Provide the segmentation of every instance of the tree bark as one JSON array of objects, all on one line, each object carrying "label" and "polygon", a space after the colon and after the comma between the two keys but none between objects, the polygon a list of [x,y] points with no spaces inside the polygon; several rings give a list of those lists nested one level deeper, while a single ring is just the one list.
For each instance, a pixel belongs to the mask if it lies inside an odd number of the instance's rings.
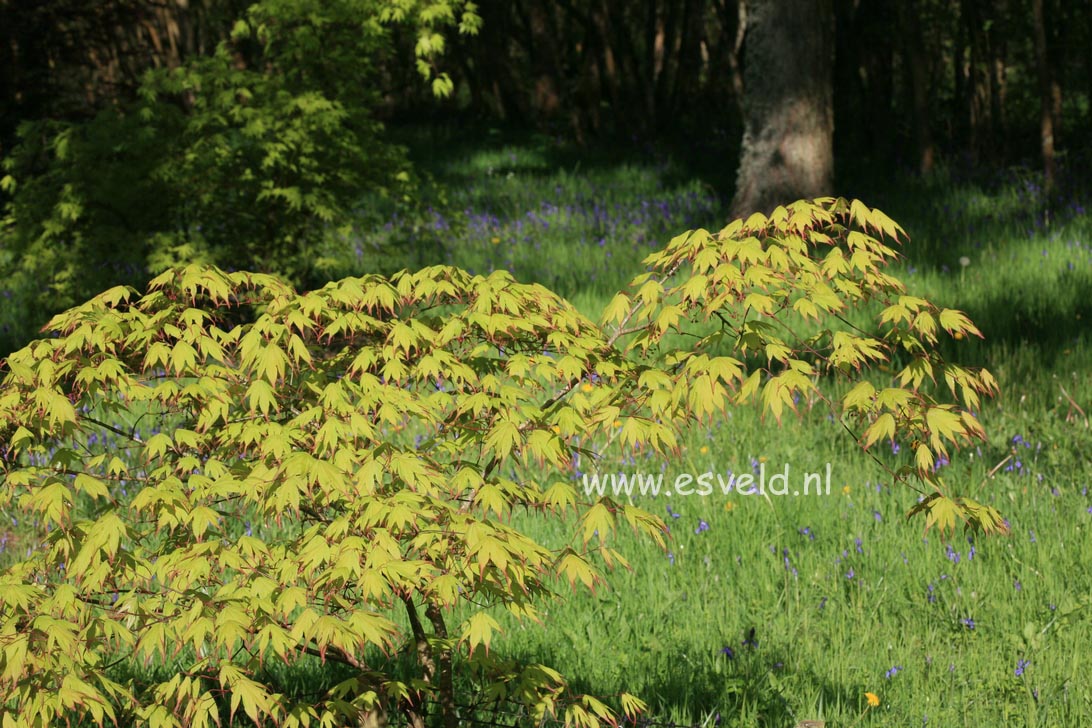
[{"label": "tree bark", "polygon": [[969,146],[972,162],[978,164],[992,149],[993,138],[990,99],[990,82],[992,78],[992,72],[989,66],[988,40],[985,28],[986,20],[980,0],[963,0],[963,18],[966,25],[970,56],[968,65],[969,99]]},{"label": "tree bark", "polygon": [[[425,632],[415,605],[410,597],[404,595],[403,602],[406,609],[414,639],[417,661],[426,682],[432,683],[437,673],[437,666]],[[425,728],[425,723],[427,716],[427,702],[417,706],[406,703],[402,707],[411,728]]]},{"label": "tree bark", "polygon": [[713,5],[721,30],[719,42],[710,49],[709,69],[703,69],[703,73],[711,68],[718,71],[726,66],[728,70],[728,78],[736,111],[742,116],[743,110],[742,103],[744,88],[741,59],[746,25],[746,0],[713,0]]},{"label": "tree bark", "polygon": [[[559,82],[562,77],[561,54],[556,43],[560,35],[551,16],[552,4],[533,0],[526,4],[526,21],[528,35],[526,45],[530,58],[533,76],[532,85],[532,108],[536,116],[550,118],[557,114],[563,106],[563,90]],[[525,4],[519,3],[517,7],[523,8]]]},{"label": "tree bark", "polygon": [[735,197],[732,204],[733,216],[742,217],[757,211],[768,212],[779,204],[832,193],[833,177],[833,6],[831,0],[756,0],[748,4],[744,57],[744,130]]},{"label": "tree bark", "polygon": [[1047,48],[1044,0],[1032,0],[1035,51],[1040,99],[1040,144],[1044,175],[1044,192],[1052,192],[1055,174],[1054,112],[1054,81]]},{"label": "tree bark", "polygon": [[[440,649],[436,661],[437,672],[435,676],[439,699],[441,718],[441,725],[445,728],[458,728],[459,720],[454,692],[452,654],[449,648]],[[429,603],[426,609],[426,616],[432,624],[434,637],[445,642],[448,638],[448,631],[440,608],[435,604]]]},{"label": "tree bark", "polygon": [[952,64],[954,93],[953,104],[949,117],[952,126],[949,136],[949,140],[965,146],[968,137],[967,132],[970,115],[968,96],[968,84],[966,16],[967,12],[963,2],[957,3],[954,21],[955,29],[953,41],[953,60]]},{"label": "tree bark", "polygon": [[[1063,78],[1065,74],[1066,64],[1065,51],[1072,46],[1067,37],[1076,21],[1068,13],[1076,6],[1080,6],[1080,3],[1053,2],[1046,0],[1044,28],[1047,39],[1047,62],[1051,80],[1052,108],[1052,120],[1055,148],[1062,147],[1063,125]],[[1088,14],[1088,8],[1084,8],[1084,13]]]},{"label": "tree bark", "polygon": [[929,96],[929,69],[920,17],[921,3],[916,1],[903,9],[901,18],[905,32],[905,54],[909,67],[910,91],[918,171],[920,175],[925,176],[931,173],[934,167],[936,152],[932,134],[931,106]]},{"label": "tree bark", "polygon": [[[440,712],[440,724],[445,728],[457,728],[459,721],[454,692],[452,658],[450,649],[444,647],[434,650],[430,644],[415,604],[410,597],[404,595],[403,601],[414,637],[418,665],[421,669],[423,680],[436,688]],[[425,614],[433,628],[433,637],[442,644],[448,639],[448,630],[440,608],[436,604],[428,603],[425,608]],[[424,703],[418,708],[410,707],[405,711],[412,728],[424,728],[427,712]]]},{"label": "tree bark", "polygon": [[[895,47],[896,43],[862,43],[856,33],[849,41],[862,47],[858,51],[865,80],[864,93],[858,112],[864,120],[868,147],[883,164],[890,164],[894,161],[895,139],[892,131],[899,125],[895,113]],[[864,37],[873,38],[884,37],[884,29],[892,26],[895,10],[886,3],[862,3],[856,14],[858,18],[855,26]]]}]

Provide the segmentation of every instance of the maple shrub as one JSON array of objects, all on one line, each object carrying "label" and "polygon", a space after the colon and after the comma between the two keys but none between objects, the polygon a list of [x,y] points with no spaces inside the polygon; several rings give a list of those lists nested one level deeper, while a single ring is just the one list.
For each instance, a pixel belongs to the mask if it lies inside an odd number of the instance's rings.
[{"label": "maple shrub", "polygon": [[[634,529],[662,548],[666,531],[661,519],[625,501],[585,497],[570,476],[573,455],[608,440],[673,456],[683,428],[753,400],[777,420],[799,400],[832,412],[864,448],[893,437],[914,445],[916,462],[896,474],[929,495],[914,508],[945,531],[958,523],[992,534],[1006,529],[995,509],[951,494],[933,466],[949,449],[985,436],[972,411],[997,387],[989,373],[945,363],[937,352],[938,336],[980,335],[965,315],[905,294],[903,285],[884,270],[903,231],[888,217],[859,203],[825,197],[736,221],[718,233],[688,231],[646,260],[649,268],[613,299],[597,324],[547,288],[517,282],[504,271],[480,277],[446,265],[384,277],[348,278],[302,294],[274,276],[197,266],[171,269],[153,280],[145,293],[119,286],[53,318],[47,334],[3,361],[0,424],[5,441],[0,508],[41,529],[41,543],[0,575],[0,706],[4,726],[41,726],[80,719],[164,726],[202,726],[245,717],[259,725],[342,725],[397,710],[413,725],[456,725],[464,702],[455,693],[453,670],[458,666],[492,702],[517,705],[536,719],[556,714],[572,725],[592,725],[643,710],[639,698],[622,694],[614,706],[570,691],[563,676],[544,665],[507,662],[491,646],[499,608],[527,618],[566,581],[591,588],[625,558],[610,545],[618,527]],[[576,524],[569,544],[549,548],[510,524],[517,508]],[[340,676],[326,692],[295,694],[270,666],[311,664]],[[158,666],[138,681],[127,664]]]}]

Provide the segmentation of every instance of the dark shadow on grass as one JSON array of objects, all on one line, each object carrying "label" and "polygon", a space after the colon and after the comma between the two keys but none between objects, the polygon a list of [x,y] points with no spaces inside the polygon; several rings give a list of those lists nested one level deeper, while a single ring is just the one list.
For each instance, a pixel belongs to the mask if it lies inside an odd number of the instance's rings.
[{"label": "dark shadow on grass", "polygon": [[[820,716],[808,714],[810,707],[792,706],[784,696],[780,686],[791,680],[808,684],[817,694],[816,700],[823,706],[852,705],[862,698],[859,690],[825,681],[806,665],[792,664],[788,655],[793,651],[782,645],[752,647],[742,644],[737,648],[733,647],[731,656],[724,654],[717,667],[702,659],[704,666],[697,669],[689,658],[680,652],[675,663],[678,667],[645,682],[643,690],[636,685],[603,685],[576,675],[567,675],[572,693],[602,696],[623,691],[633,692],[648,704],[649,710],[635,725],[733,726],[738,725],[789,728],[804,720],[817,720]],[[539,662],[547,665],[556,664],[559,650],[520,656],[526,662]],[[673,715],[690,715],[689,723],[672,723]],[[633,675],[639,668],[640,660],[632,660],[626,672]],[[611,646],[604,646],[604,651],[611,652]]]},{"label": "dark shadow on grass", "polygon": [[920,268],[958,270],[960,257],[988,244],[1000,245],[999,253],[1019,237],[1030,239],[1081,218],[1092,209],[1092,182],[1086,174],[1087,164],[1074,157],[1059,172],[1055,189],[1049,196],[1043,189],[1041,175],[1032,167],[1023,165],[987,170],[954,165],[940,168],[925,179],[904,168],[865,167],[843,160],[838,169],[837,195],[860,199],[870,206],[881,209],[900,224],[910,236],[910,244],[900,250],[909,263]]},{"label": "dark shadow on grass", "polygon": [[725,129],[705,135],[670,135],[653,140],[637,139],[599,139],[581,146],[564,137],[530,130],[492,125],[447,125],[394,127],[390,130],[392,138],[409,149],[411,159],[417,168],[434,176],[443,183],[456,185],[472,181],[477,175],[473,172],[454,173],[452,169],[468,158],[492,149],[498,152],[514,147],[531,153],[522,157],[500,154],[490,173],[503,176],[509,173],[544,177],[563,171],[574,173],[611,169],[625,164],[654,166],[667,188],[699,180],[724,200],[730,199],[734,186],[739,137],[737,130]]},{"label": "dark shadow on grass", "polygon": [[970,302],[963,308],[983,332],[985,339],[965,346],[952,342],[944,342],[942,352],[953,360],[977,366],[988,365],[987,358],[1000,347],[1010,351],[1023,348],[1034,351],[1040,364],[1049,369],[1065,365],[1065,360],[1074,350],[1087,342],[1088,325],[1092,318],[1092,276],[1074,276],[1064,283],[1065,297],[1046,291],[1022,288],[994,292],[987,299]]},{"label": "dark shadow on grass", "polygon": [[[1061,170],[1055,195],[1045,196],[1037,173],[1029,166],[987,171],[953,165],[924,180],[904,169],[875,165],[857,165],[840,161],[837,192],[883,210],[907,230],[911,241],[901,249],[907,269],[952,277],[954,287],[965,255],[977,265],[1003,265],[1020,251],[1027,259],[1027,246],[1042,246],[1046,233],[1079,219],[1092,208],[1092,186],[1081,174],[1080,160],[1071,159],[1067,170]],[[559,136],[512,128],[449,125],[393,129],[395,138],[409,146],[417,166],[435,175],[441,186],[471,185],[486,170],[473,168],[465,162],[493,148],[498,152],[488,173],[495,175],[515,174],[546,177],[564,170],[575,175],[629,164],[654,166],[665,185],[682,184],[699,178],[726,204],[732,192],[738,152],[737,130],[650,142],[635,140],[602,140],[580,147]],[[944,353],[956,361],[972,365],[985,365],[991,351],[1033,346],[1045,366],[1052,366],[1082,339],[1092,313],[1092,266],[1045,279],[1055,282],[1051,290],[1041,290],[1041,282],[1016,278],[1003,290],[989,290],[980,298],[958,303],[986,335],[986,342],[943,342]],[[571,297],[580,289],[567,279],[540,281]],[[903,277],[913,293],[913,274]]]},{"label": "dark shadow on grass", "polygon": [[[842,177],[850,180],[840,192],[884,211],[907,231],[910,241],[899,249],[909,273],[901,278],[914,294],[914,272],[951,277],[953,289],[959,286],[962,263],[970,263],[972,273],[978,266],[997,266],[990,274],[998,283],[977,294],[969,287],[957,302],[936,301],[942,305],[955,305],[966,312],[987,338],[954,343],[942,335],[941,350],[950,360],[976,366],[988,365],[997,351],[1031,350],[1044,368],[1060,364],[1069,351],[1085,342],[1092,309],[1092,262],[1082,262],[1084,245],[1092,255],[1092,241],[1085,239],[1085,211],[1092,210],[1092,186],[1075,161],[1061,175],[1054,195],[1045,195],[1038,173],[1024,166],[985,173],[951,169],[924,180],[904,171],[886,175],[863,169],[844,171]],[[1064,270],[1055,269],[1058,254],[1071,259]],[[1041,256],[1047,271],[1042,276],[1031,261]]]}]

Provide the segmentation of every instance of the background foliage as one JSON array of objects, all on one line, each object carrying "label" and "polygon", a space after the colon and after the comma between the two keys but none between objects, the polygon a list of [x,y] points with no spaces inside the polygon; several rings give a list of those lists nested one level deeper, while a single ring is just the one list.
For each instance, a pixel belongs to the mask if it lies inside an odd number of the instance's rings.
[{"label": "background foliage", "polygon": [[[10,288],[26,310],[58,310],[122,280],[137,280],[181,262],[201,261],[258,271],[275,271],[302,285],[314,286],[330,274],[313,252],[329,241],[345,241],[368,215],[359,209],[365,196],[394,197],[407,209],[411,176],[402,149],[383,138],[375,112],[380,97],[379,70],[384,56],[391,53],[390,22],[413,21],[421,30],[421,73],[431,75],[427,60],[443,49],[435,29],[455,19],[453,5],[434,6],[417,15],[415,4],[388,4],[356,0],[308,3],[267,1],[250,6],[211,54],[190,56],[172,67],[146,71],[130,99],[101,109],[90,120],[24,122],[19,133],[20,143],[5,160],[4,188],[10,199],[3,225],[3,260]],[[447,89],[443,76],[434,79],[439,92]],[[464,19],[464,31],[475,26]]]},{"label": "background foliage", "polygon": [[[614,139],[645,146],[672,141],[723,197],[732,195],[742,128],[748,4],[721,0],[650,0],[634,3],[341,0],[332,3],[210,0],[184,3],[102,2],[88,4],[57,1],[37,4],[2,3],[0,147],[6,170],[0,196],[6,210],[0,233],[0,268],[15,319],[3,337],[5,351],[17,346],[52,314],[110,285],[148,278],[172,263],[201,260],[225,266],[278,272],[307,288],[348,272],[339,252],[359,247],[374,271],[391,258],[420,266],[444,253],[430,219],[436,211],[458,226],[462,221],[407,163],[404,150],[383,132],[384,124],[426,120],[528,126],[600,146]],[[1042,156],[1047,186],[1054,185],[1054,166],[1066,164],[1089,121],[1089,60],[1092,14],[1057,0],[931,0],[893,8],[833,2],[833,18],[808,32],[831,34],[833,94],[820,93],[834,122],[836,159],[845,181],[880,164],[929,173],[939,164],[978,174]],[[398,212],[400,239],[369,233]]]}]

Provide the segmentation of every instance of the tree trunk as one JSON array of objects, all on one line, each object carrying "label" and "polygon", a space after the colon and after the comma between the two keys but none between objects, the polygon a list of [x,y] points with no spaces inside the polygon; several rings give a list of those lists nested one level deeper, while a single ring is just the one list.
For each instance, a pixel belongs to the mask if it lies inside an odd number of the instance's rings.
[{"label": "tree trunk", "polygon": [[989,5],[989,28],[986,32],[988,48],[989,99],[990,105],[991,151],[994,162],[1003,165],[1007,160],[1007,136],[1005,103],[1006,91],[1007,38],[1009,37],[1009,21],[1007,16],[1005,0],[994,0]]},{"label": "tree trunk", "polygon": [[[1052,120],[1055,148],[1062,146],[1063,126],[1063,81],[1066,67],[1065,51],[1071,46],[1066,37],[1075,22],[1067,17],[1067,11],[1073,10],[1073,5],[1065,2],[1054,3],[1049,0],[1044,0],[1047,4],[1045,8],[1044,29],[1047,39],[1047,62],[1051,80],[1052,110]],[[1084,12],[1089,12],[1085,7]]]},{"label": "tree trunk", "polygon": [[854,0],[834,0],[835,18],[834,86],[838,91],[834,98],[834,116],[837,132],[834,142],[837,156],[852,154],[855,159],[871,140],[865,125],[869,122],[865,110],[870,110],[862,70],[862,46],[859,22],[861,16],[859,3]]},{"label": "tree trunk", "polygon": [[732,204],[733,216],[742,217],[757,211],[768,212],[780,204],[831,193],[833,181],[833,8],[831,0],[757,0],[748,4],[744,59],[744,130],[735,197]]},{"label": "tree trunk", "polygon": [[1044,175],[1044,190],[1049,193],[1053,188],[1055,172],[1054,117],[1054,81],[1047,50],[1045,13],[1044,8],[1044,0],[1032,0],[1034,23],[1034,43],[1040,95],[1040,134],[1041,152]]},{"label": "tree trunk", "polygon": [[[414,638],[417,661],[425,681],[432,684],[437,674],[437,665],[415,605],[410,597],[404,595],[403,600]],[[423,702],[419,705],[414,705],[408,701],[403,701],[403,710],[410,728],[424,728],[427,716],[427,702]]]},{"label": "tree trunk", "polygon": [[[433,648],[424,629],[416,606],[410,597],[402,596],[414,639],[417,659],[424,681],[436,689],[440,713],[440,725],[444,728],[457,728],[459,721],[453,683],[453,668],[450,647]],[[425,613],[433,628],[433,637],[441,643],[447,642],[448,632],[440,607],[432,603],[427,603]],[[404,711],[412,728],[423,728],[427,717],[426,703],[419,707],[406,705]]]},{"label": "tree trunk", "polygon": [[963,5],[970,54],[968,79],[969,85],[969,145],[972,162],[977,165],[992,148],[992,122],[990,102],[990,82],[992,78],[992,72],[989,67],[989,57],[987,37],[985,28],[986,24],[980,0],[964,0]]},{"label": "tree trunk", "polygon": [[562,75],[560,52],[556,44],[559,34],[551,14],[553,9],[552,4],[533,0],[527,4],[519,3],[518,7],[526,6],[526,18],[527,32],[526,47],[530,57],[532,73],[531,105],[536,117],[552,117],[560,111],[563,105],[562,91],[560,79]]},{"label": "tree trunk", "polygon": [[[454,692],[452,654],[449,648],[438,649],[437,664],[438,669],[435,678],[435,683],[437,687],[441,721],[442,728],[458,728],[459,720]],[[426,615],[433,626],[433,634],[439,641],[446,641],[448,637],[448,631],[440,608],[431,602],[426,609]]]},{"label": "tree trunk", "polygon": [[919,175],[926,176],[932,172],[936,155],[932,132],[931,106],[929,96],[929,68],[920,16],[921,2],[916,2],[903,9],[901,17],[905,34],[905,54],[909,67],[910,92],[913,115],[913,125]]},{"label": "tree trunk", "polygon": [[736,109],[742,117],[742,102],[744,91],[741,57],[746,26],[746,0],[714,0],[713,4],[721,29],[720,42],[714,45],[710,57],[709,69],[703,69],[703,73],[711,68],[715,72],[726,66],[728,70],[728,78]]},{"label": "tree trunk", "polygon": [[675,48],[675,52],[678,58],[675,75],[668,86],[658,112],[662,121],[666,116],[673,118],[688,99],[697,96],[700,90],[701,68],[702,59],[701,49],[705,42],[704,21],[707,15],[706,0],[686,0],[683,15],[682,25]]},{"label": "tree trunk", "polygon": [[[868,147],[885,165],[894,162],[895,139],[892,131],[898,126],[895,114],[895,43],[863,43],[856,38],[850,40],[861,46],[858,57],[864,74],[864,93],[859,112],[864,119]],[[854,25],[864,36],[870,38],[883,37],[884,29],[891,27],[894,9],[886,3],[862,3],[856,14],[858,18]]]},{"label": "tree trunk", "polygon": [[969,104],[967,96],[967,73],[966,10],[962,2],[956,5],[953,61],[952,65],[953,77],[953,106],[949,115],[951,128],[948,139],[961,145],[966,145],[967,139],[966,129],[969,116]]}]

